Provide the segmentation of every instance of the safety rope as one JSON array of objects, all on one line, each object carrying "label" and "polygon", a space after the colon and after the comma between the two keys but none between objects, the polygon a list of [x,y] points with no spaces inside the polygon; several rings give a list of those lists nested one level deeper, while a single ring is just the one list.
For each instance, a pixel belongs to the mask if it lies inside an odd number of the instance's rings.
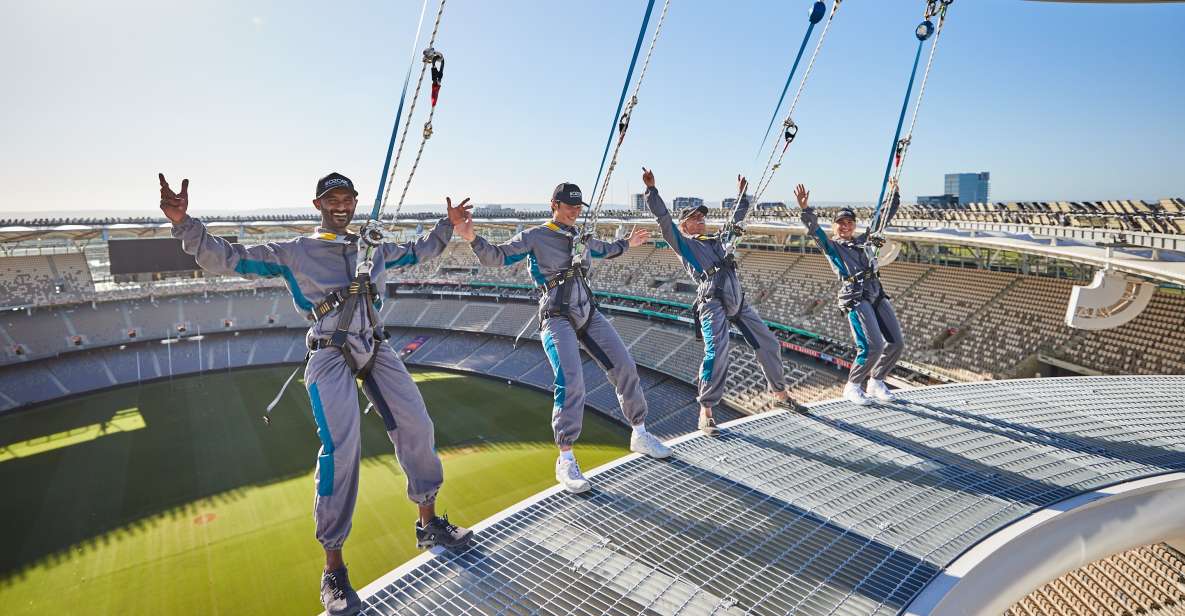
[{"label": "safety rope", "polygon": [[[757,183],[753,198],[754,204],[758,202],[772,181],[775,173],[782,163],[790,145],[797,133],[797,126],[792,119],[793,113],[800,99],[837,12],[841,5],[841,0],[833,0],[832,9],[830,14],[805,70],[797,91],[783,123],[785,129],[784,144],[779,155],[776,142],[772,148],[761,176]],[[777,162],[772,162],[777,154]],[[737,207],[741,197],[738,196]]]},{"label": "safety rope", "polygon": [[[865,248],[870,268],[875,271],[878,266],[877,261],[881,248],[884,244],[883,232],[888,223],[889,211],[885,209],[886,199],[892,200],[895,195],[889,194],[886,198],[886,191],[891,183],[899,193],[899,182],[905,158],[911,144],[927,82],[932,68],[936,50],[949,7],[953,0],[926,0],[923,22],[919,24],[915,31],[918,43],[910,79],[891,148],[877,202],[869,223],[869,235],[872,240]],[[904,118],[909,102],[923,45],[932,34],[933,40],[908,131],[904,137],[900,136]],[[930,19],[935,16],[939,19],[936,27]]]},{"label": "safety rope", "polygon": [[777,103],[772,113],[761,143],[755,156],[754,163],[763,151],[773,125],[780,110],[786,94],[795,74],[810,37],[816,24],[821,21],[826,8],[822,0],[816,0],[808,17],[808,27],[805,33]]},{"label": "safety rope", "polygon": [[[430,60],[439,55],[442,62],[443,58],[434,48],[435,42],[439,29],[446,0],[440,0],[432,32],[427,48],[423,51],[421,68],[409,110],[402,132],[380,206],[372,214],[372,220],[378,220],[386,208],[398,165],[407,137],[409,129],[425,76],[429,68],[434,66]],[[431,118],[436,106],[434,99],[428,122],[425,126],[424,135],[416,159],[417,165],[425,143],[431,135]],[[405,196],[415,171],[414,166],[402,190]],[[403,199],[402,195],[393,216],[397,218]]]},{"label": "safety rope", "polygon": [[[887,217],[882,217],[887,190],[892,176],[893,184],[898,186],[905,158],[912,141],[913,132],[916,126],[922,101],[947,13],[947,9],[954,0],[926,0],[926,7],[923,21],[914,32],[919,41],[910,79],[898,122],[875,208],[870,221],[869,233],[880,234],[887,225]],[[914,108],[908,132],[901,138],[901,129],[910,98],[922,47],[932,33],[933,40]],[[929,19],[938,16],[938,22],[936,27]]]},{"label": "safety rope", "polygon": [[386,153],[373,207],[371,213],[371,220],[379,217],[382,206],[384,191],[387,182],[388,172],[390,170],[393,151],[396,143],[399,125],[405,103],[411,72],[417,60],[418,44],[426,9],[428,4],[428,0],[423,0],[415,37],[411,49],[411,55],[402,88],[396,115]]},{"label": "safety rope", "polygon": [[[611,176],[615,168],[623,141],[627,132],[631,115],[638,102],[638,96],[670,6],[670,0],[665,0],[663,8],[657,23],[647,52],[632,93],[623,113],[621,111],[624,97],[629,85],[634,67],[655,0],[649,0],[647,8],[623,89],[615,118],[615,124],[611,126],[610,132],[603,155],[601,165],[592,193],[595,197],[591,212],[586,214],[586,219],[577,239],[585,237],[588,232],[595,230]],[[618,138],[607,168],[605,168],[605,159],[609,146],[612,142],[614,126],[618,133]],[[602,170],[604,174],[605,184],[600,183]],[[601,189],[598,195],[597,188],[599,184]]]}]

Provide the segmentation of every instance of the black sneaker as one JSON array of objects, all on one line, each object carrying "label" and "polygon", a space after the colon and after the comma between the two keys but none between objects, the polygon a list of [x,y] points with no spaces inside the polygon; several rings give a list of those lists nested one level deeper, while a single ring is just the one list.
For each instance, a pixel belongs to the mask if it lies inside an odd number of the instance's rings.
[{"label": "black sneaker", "polygon": [[805,406],[791,399],[778,401],[778,405],[788,410],[805,415],[810,413],[809,409]]},{"label": "black sneaker", "polygon": [[443,518],[438,516],[431,519],[426,527],[421,526],[421,522],[417,519],[415,527],[418,549],[428,549],[438,545],[450,549],[463,549],[469,546],[473,537],[473,532],[469,529],[450,524],[446,514]]},{"label": "black sneaker", "polygon": [[321,580],[321,601],[326,610],[327,616],[351,616],[359,613],[362,606],[360,598],[352,587],[349,581],[346,566],[342,567],[336,570],[324,573]]}]

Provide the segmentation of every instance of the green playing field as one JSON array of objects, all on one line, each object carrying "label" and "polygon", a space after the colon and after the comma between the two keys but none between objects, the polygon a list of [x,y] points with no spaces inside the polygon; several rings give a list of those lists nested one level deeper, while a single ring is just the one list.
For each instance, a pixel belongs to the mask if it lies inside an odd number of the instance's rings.
[{"label": "green playing field", "polygon": [[[319,612],[318,585],[323,555],[314,537],[312,473],[318,442],[304,388],[291,387],[268,427],[259,417],[290,369],[269,368],[206,375],[123,388],[60,402],[0,418],[0,483],[7,491],[0,505],[0,604],[5,614],[297,614]],[[437,506],[455,522],[468,526],[554,484],[549,396],[489,379],[439,372],[417,372],[416,377],[434,421],[446,479]],[[360,497],[345,554],[353,583],[359,588],[414,556],[414,506],[405,497],[405,481],[378,416],[363,417]],[[626,429],[589,411],[578,450],[582,466],[587,470],[628,453]]]}]

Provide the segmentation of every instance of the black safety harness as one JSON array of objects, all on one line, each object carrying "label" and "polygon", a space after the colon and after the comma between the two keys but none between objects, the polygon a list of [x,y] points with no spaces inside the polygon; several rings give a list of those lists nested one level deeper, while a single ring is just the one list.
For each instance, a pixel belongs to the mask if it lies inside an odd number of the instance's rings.
[{"label": "black safety harness", "polygon": [[[310,340],[305,357],[285,382],[277,395],[265,412],[264,421],[270,424],[270,412],[276,406],[296,374],[302,370],[316,350],[331,348],[338,348],[356,380],[366,381],[372,371],[381,350],[381,344],[389,337],[374,306],[379,297],[378,285],[371,281],[369,272],[357,271],[349,286],[329,293],[321,302],[317,303],[306,317],[310,321],[319,321],[335,311],[339,314],[335,330],[329,339],[315,338]],[[373,331],[373,349],[366,361],[360,365],[348,347],[348,336],[360,302],[365,305],[370,322],[374,324]],[[355,242],[358,237],[351,234],[343,237],[349,245]]]},{"label": "black safety harness", "polygon": [[[536,287],[545,295],[553,290],[557,290],[550,301],[540,311],[540,325],[548,318],[563,317],[571,319],[570,300],[573,284],[583,288],[590,304],[590,317],[583,325],[578,327],[572,322],[577,338],[594,358],[607,370],[612,369],[613,365],[608,356],[587,332],[591,320],[591,312],[598,310],[598,304],[590,286],[584,266],[576,262]],[[576,233],[563,228],[550,220],[542,226],[568,236],[572,241],[576,241]]]},{"label": "black safety harness", "polygon": [[[697,294],[697,298],[692,307],[693,325],[697,339],[703,339],[702,322],[700,316],[700,310],[702,306],[713,299],[723,301],[724,294],[722,286],[716,278],[720,273],[728,271],[736,271],[737,267],[734,255],[728,253],[721,261],[713,264],[702,271],[699,280],[701,285],[713,280],[713,291],[706,295]],[[726,318],[741,331],[742,335],[748,344],[755,350],[760,347],[757,338],[739,316],[741,309],[744,305],[745,299],[743,291],[736,315]],[[702,241],[717,239],[710,236],[700,236],[696,238]]]}]

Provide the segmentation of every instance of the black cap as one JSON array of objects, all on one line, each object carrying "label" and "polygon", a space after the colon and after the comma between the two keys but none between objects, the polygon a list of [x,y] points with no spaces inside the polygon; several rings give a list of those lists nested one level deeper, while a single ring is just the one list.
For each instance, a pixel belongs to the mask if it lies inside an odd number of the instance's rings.
[{"label": "black cap", "polygon": [[706,215],[709,210],[704,204],[696,207],[688,208],[683,209],[679,214],[679,218],[680,222],[687,220],[692,215],[697,212]]},{"label": "black cap", "polygon": [[351,180],[345,176],[336,172],[332,172],[318,180],[316,191],[316,198],[322,198],[328,191],[338,188],[346,188],[352,191],[355,197],[358,194]]},{"label": "black cap", "polygon": [[849,218],[853,220],[853,221],[857,218],[853,209],[849,207],[845,207],[840,209],[839,209],[833,218],[833,220],[837,222],[844,218]]},{"label": "black cap", "polygon": [[579,187],[574,184],[565,182],[560,184],[554,189],[552,199],[568,205],[588,205],[582,199],[582,193]]}]

